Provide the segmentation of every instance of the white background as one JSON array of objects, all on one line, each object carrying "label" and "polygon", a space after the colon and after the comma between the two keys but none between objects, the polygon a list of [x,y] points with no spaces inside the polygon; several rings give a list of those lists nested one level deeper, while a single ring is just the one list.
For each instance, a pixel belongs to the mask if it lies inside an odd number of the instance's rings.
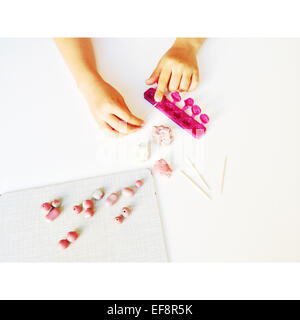
[{"label": "white background", "polygon": [[[206,136],[197,141],[175,127],[175,144],[170,148],[154,148],[151,160],[145,164],[135,164],[132,155],[136,143],[150,136],[151,126],[155,124],[172,124],[158,110],[151,111],[151,105],[143,99],[143,93],[147,88],[144,84],[145,79],[150,75],[159,59],[172,43],[173,39],[98,39],[94,41],[99,68],[103,76],[122,93],[130,108],[148,122],[142,132],[118,141],[107,140],[98,130],[69,72],[51,39],[0,39],[0,106],[0,132],[1,140],[0,193],[8,191],[81,178],[134,168],[138,166],[152,166],[153,161],[163,156],[170,161],[176,172],[170,180],[156,177],[162,217],[170,259],[175,262],[218,261],[300,261],[300,255],[300,201],[299,197],[300,177],[299,125],[300,111],[300,39],[208,39],[199,53],[200,87],[190,95],[212,117]],[[178,173],[177,169],[182,168],[198,182],[197,178],[184,162],[185,155],[193,159],[211,187],[212,202],[207,200]],[[229,157],[223,196],[220,193],[220,181],[225,154]]]}]

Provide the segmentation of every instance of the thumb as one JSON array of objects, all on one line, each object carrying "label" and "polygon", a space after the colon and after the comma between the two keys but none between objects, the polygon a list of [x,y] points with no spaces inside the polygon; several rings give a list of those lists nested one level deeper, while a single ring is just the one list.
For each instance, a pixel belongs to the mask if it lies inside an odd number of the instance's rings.
[{"label": "thumb", "polygon": [[146,84],[148,85],[152,85],[158,81],[159,76],[160,72],[158,68],[156,68],[153,72],[151,76],[146,80]]}]

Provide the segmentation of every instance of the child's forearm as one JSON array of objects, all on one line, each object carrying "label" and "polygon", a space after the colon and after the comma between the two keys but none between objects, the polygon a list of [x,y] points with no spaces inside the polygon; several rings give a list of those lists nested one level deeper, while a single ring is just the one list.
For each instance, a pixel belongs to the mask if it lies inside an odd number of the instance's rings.
[{"label": "child's forearm", "polygon": [[97,70],[96,60],[95,58],[94,51],[91,40],[87,38],[57,38],[53,40],[55,40],[56,44],[62,55],[65,61],[73,75],[78,86],[81,91],[85,91],[88,86],[95,81],[102,80]]},{"label": "child's forearm", "polygon": [[205,38],[177,38],[173,45],[173,47],[189,48],[196,54],[198,53],[205,40]]}]

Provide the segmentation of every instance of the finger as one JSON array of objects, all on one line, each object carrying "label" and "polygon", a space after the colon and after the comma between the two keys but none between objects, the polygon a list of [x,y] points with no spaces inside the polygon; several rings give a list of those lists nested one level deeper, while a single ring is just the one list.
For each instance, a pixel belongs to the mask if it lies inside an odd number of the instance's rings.
[{"label": "finger", "polygon": [[106,121],[112,128],[121,133],[126,134],[132,133],[139,129],[140,127],[135,126],[128,123],[120,119],[116,116],[112,114],[111,115],[110,114],[106,120]]},{"label": "finger", "polygon": [[146,84],[148,85],[152,85],[157,82],[159,77],[160,71],[158,67],[153,71],[153,72],[151,76],[146,80]]},{"label": "finger", "polygon": [[128,123],[139,127],[143,125],[144,121],[141,119],[133,115],[130,111],[126,105],[125,104],[124,108],[120,107],[117,107],[114,111],[113,109],[113,114],[115,115],[122,120],[123,120]]},{"label": "finger", "polygon": [[169,85],[169,91],[177,91],[179,87],[182,75],[180,72],[175,72],[173,73],[172,71],[172,73]]},{"label": "finger", "polygon": [[192,76],[193,75],[189,73],[185,73],[187,74],[184,74],[181,80],[180,87],[180,91],[188,91],[188,90],[190,87],[191,80]]},{"label": "finger", "polygon": [[171,72],[171,70],[169,69],[164,69],[161,73],[159,77],[158,86],[156,90],[155,96],[155,100],[156,102],[160,102],[161,101],[163,97],[170,78]]},{"label": "finger", "polygon": [[189,89],[189,91],[192,91],[196,89],[199,83],[199,73],[197,72],[198,73],[194,73],[192,77],[191,83]]},{"label": "finger", "polygon": [[102,123],[98,123],[99,128],[103,131],[106,136],[110,137],[119,138],[125,135],[119,132],[114,129],[108,124],[105,122],[100,122]]}]

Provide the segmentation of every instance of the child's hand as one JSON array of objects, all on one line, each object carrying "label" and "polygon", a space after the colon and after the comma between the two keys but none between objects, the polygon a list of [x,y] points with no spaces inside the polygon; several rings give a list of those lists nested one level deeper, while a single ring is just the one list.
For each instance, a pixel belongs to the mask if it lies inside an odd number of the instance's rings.
[{"label": "child's hand", "polygon": [[90,107],[92,113],[98,125],[104,132],[110,136],[119,137],[137,131],[142,125],[144,121],[136,117],[131,113],[124,100],[117,90],[116,90],[108,83],[101,79],[97,79],[92,85],[89,85],[88,89],[83,92]]},{"label": "child's hand", "polygon": [[174,44],[165,54],[159,62],[156,68],[149,79],[146,80],[146,84],[151,85],[158,82],[155,98],[157,102],[161,101],[164,95],[166,89],[168,86],[169,91],[192,91],[197,87],[199,80],[199,73],[197,59],[197,52],[205,39],[177,39]]}]

